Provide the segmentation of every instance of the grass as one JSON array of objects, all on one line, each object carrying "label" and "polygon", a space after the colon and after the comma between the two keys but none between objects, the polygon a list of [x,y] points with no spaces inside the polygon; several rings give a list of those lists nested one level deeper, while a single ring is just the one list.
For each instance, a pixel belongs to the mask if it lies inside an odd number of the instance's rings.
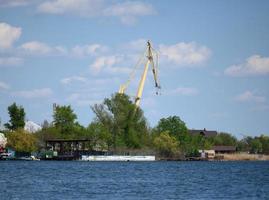
[{"label": "grass", "polygon": [[260,160],[269,160],[269,155],[257,154],[251,154],[245,153],[241,152],[243,153],[226,154],[221,154],[225,157],[224,158],[223,160],[232,161],[249,160],[251,161]]}]

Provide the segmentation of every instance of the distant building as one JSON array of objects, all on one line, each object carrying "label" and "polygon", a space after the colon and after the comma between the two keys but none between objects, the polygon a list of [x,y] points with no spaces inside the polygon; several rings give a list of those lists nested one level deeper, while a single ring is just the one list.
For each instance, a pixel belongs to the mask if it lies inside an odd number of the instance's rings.
[{"label": "distant building", "polygon": [[210,159],[208,160],[213,160],[215,157],[215,151],[213,150],[199,150],[200,156],[201,158]]},{"label": "distant building", "polygon": [[[236,147],[234,146],[229,146],[220,145],[216,146],[213,146],[211,150],[212,150],[217,154],[218,154],[235,153],[236,151]],[[200,135],[205,137],[208,138],[217,136],[217,131],[209,131],[205,129],[201,130],[197,130],[191,129],[193,130],[188,130],[190,135],[194,136],[196,135]],[[200,152],[201,154],[202,156],[202,152]],[[211,154],[211,153],[212,152],[208,153]]]},{"label": "distant building", "polygon": [[206,137],[213,137],[217,135],[217,131],[212,131],[212,130],[210,131],[205,129],[201,130],[200,130],[190,129],[192,130],[188,130],[190,135],[194,136],[196,135],[200,135]]},{"label": "distant building", "polygon": [[226,153],[235,153],[236,151],[236,147],[234,146],[213,146],[213,148],[211,149],[215,150],[215,153],[223,154]]}]

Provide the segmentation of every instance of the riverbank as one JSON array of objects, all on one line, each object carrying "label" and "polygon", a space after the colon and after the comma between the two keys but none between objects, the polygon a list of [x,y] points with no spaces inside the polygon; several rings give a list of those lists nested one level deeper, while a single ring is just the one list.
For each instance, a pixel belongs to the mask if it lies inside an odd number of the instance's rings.
[{"label": "riverbank", "polygon": [[236,153],[234,154],[221,154],[222,157],[223,155],[223,160],[226,161],[262,161],[269,160],[269,155],[257,154],[240,153]]}]

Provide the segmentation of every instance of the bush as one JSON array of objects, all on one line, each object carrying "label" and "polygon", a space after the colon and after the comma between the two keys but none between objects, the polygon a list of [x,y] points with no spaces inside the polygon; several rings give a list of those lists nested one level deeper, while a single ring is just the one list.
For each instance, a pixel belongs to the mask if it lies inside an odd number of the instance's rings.
[{"label": "bush", "polygon": [[13,132],[9,132],[7,135],[7,147],[8,147],[16,151],[17,152],[25,152],[29,153],[33,152],[37,150],[37,141],[36,136],[23,130],[24,129],[20,129],[18,130]]},{"label": "bush", "polygon": [[174,157],[178,152],[179,154],[179,143],[175,137],[171,136],[170,136],[168,132],[162,132],[161,134],[154,139],[153,143],[156,150],[161,156],[168,157]]}]

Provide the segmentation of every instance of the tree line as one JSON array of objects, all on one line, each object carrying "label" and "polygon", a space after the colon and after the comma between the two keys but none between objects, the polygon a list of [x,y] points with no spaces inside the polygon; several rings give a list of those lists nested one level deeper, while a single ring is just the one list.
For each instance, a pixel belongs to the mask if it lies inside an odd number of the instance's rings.
[{"label": "tree line", "polygon": [[205,137],[201,135],[193,135],[189,134],[188,129],[184,121],[179,116],[171,116],[160,119],[158,123],[155,127],[151,128],[148,124],[142,109],[134,105],[129,96],[116,93],[109,98],[105,98],[101,104],[95,104],[91,108],[95,115],[93,121],[86,127],[82,126],[77,120],[77,116],[70,105],[57,105],[53,112],[53,121],[50,123],[45,120],[42,125],[42,129],[34,134],[29,133],[23,130],[25,123],[25,112],[23,107],[14,103],[7,108],[10,118],[9,122],[4,124],[5,128],[4,132],[8,140],[8,147],[20,152],[26,152],[41,151],[44,147],[45,141],[49,139],[89,139],[88,148],[93,150],[97,147],[102,150],[114,151],[135,151],[146,152],[153,151],[161,157],[170,158],[185,156],[196,156],[199,149],[210,149],[215,145],[236,146],[238,151],[244,151],[252,153],[258,153],[269,154],[269,137],[264,135],[253,137],[249,136],[239,140],[231,134],[227,133],[219,133],[213,137]]}]

